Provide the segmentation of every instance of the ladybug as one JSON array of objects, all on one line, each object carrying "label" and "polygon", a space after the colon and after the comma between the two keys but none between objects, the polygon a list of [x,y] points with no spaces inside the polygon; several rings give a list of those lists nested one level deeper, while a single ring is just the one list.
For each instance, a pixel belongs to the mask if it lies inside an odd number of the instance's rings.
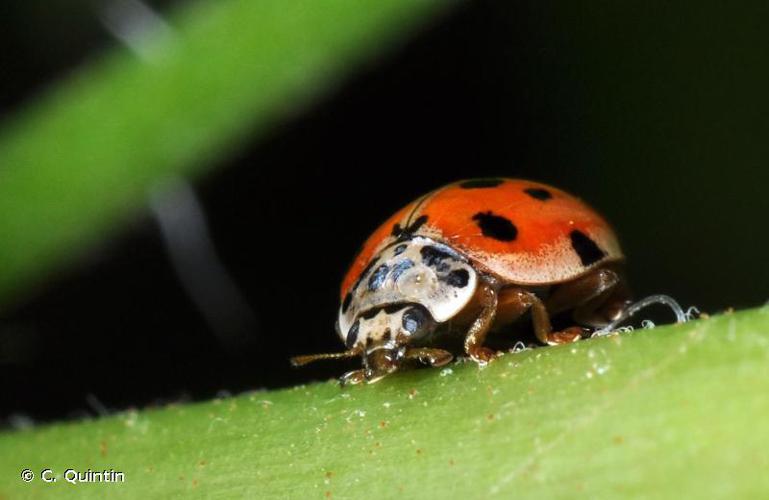
[{"label": "ladybug", "polygon": [[[363,368],[346,373],[340,379],[342,383],[374,382],[413,361],[441,367],[452,360],[451,339],[472,359],[482,365],[492,360],[498,353],[484,345],[488,332],[505,329],[529,311],[535,336],[542,344],[553,345],[577,341],[593,328],[612,326],[628,316],[631,305],[630,294],[623,271],[624,256],[614,232],[603,217],[579,199],[552,186],[526,180],[495,178],[466,180],[450,184],[417,199],[393,215],[368,238],[342,281],[337,332],[348,349],[343,352],[292,357],[294,367],[318,360],[362,356]],[[551,316],[569,311],[576,325],[555,332],[551,325]],[[652,296],[644,303],[666,302],[667,296]]]}]

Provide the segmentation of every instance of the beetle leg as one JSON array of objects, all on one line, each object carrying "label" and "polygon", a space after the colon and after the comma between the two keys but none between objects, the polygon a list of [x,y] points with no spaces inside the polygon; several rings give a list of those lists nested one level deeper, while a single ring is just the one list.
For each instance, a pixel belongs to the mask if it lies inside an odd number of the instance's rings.
[{"label": "beetle leg", "polygon": [[415,347],[406,349],[404,357],[407,359],[417,359],[421,362],[434,367],[439,367],[448,363],[453,359],[453,355],[449,352],[445,350],[436,348]]},{"label": "beetle leg", "polygon": [[530,310],[531,312],[533,328],[537,338],[544,344],[552,345],[572,342],[578,340],[586,332],[583,328],[575,326],[558,332],[553,332],[548,310],[541,300],[533,293],[520,288],[508,288],[501,291],[499,301],[500,314],[505,317],[506,322],[511,322]]},{"label": "beetle leg", "polygon": [[577,323],[596,327],[603,326],[618,318],[629,303],[629,291],[617,273],[611,269],[599,268],[577,279],[555,287],[546,302],[546,307],[551,315],[574,308],[573,317]]},{"label": "beetle leg", "polygon": [[366,371],[363,369],[356,370],[350,371],[344,374],[339,378],[339,382],[341,386],[350,385],[354,385],[359,384],[366,381]]},{"label": "beetle leg", "polygon": [[464,348],[466,353],[475,361],[480,364],[484,364],[492,360],[497,355],[494,351],[482,345],[490,328],[494,321],[497,312],[498,298],[496,290],[488,283],[481,283],[480,298],[481,311],[468,330],[464,342]]}]

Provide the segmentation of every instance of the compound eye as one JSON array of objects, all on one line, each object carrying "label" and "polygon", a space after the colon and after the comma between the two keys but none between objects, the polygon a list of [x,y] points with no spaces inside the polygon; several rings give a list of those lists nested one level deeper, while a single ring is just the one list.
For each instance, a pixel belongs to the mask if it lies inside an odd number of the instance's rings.
[{"label": "compound eye", "polygon": [[428,319],[425,311],[418,307],[412,307],[404,312],[402,318],[402,325],[403,329],[413,335],[414,334],[422,329]]}]

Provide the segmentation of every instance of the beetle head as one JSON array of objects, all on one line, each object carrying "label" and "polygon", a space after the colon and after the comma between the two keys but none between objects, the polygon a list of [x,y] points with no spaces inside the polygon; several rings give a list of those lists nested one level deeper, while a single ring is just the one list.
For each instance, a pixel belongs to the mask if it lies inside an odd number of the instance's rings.
[{"label": "beetle head", "polygon": [[434,330],[437,325],[426,308],[418,304],[396,304],[369,311],[360,315],[349,329],[345,339],[348,349],[359,351],[363,360],[365,380],[369,382],[375,381],[396,370],[404,360],[407,347],[414,342],[424,341]]}]

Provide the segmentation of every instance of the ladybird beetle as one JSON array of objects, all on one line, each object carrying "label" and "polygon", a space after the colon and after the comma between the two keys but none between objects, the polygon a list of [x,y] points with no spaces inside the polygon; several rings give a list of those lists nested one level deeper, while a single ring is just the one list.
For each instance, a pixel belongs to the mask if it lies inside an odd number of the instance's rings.
[{"label": "ladybird beetle", "polygon": [[[454,357],[443,343],[458,331],[464,352],[480,365],[491,361],[497,353],[483,344],[491,330],[502,330],[529,311],[536,339],[547,345],[574,342],[589,331],[585,327],[607,327],[626,317],[631,298],[622,270],[624,257],[613,230],[603,217],[579,199],[550,185],[524,180],[495,178],[466,180],[447,185],[420,198],[398,211],[368,238],[342,281],[337,331],[347,348],[345,352],[297,356],[291,360],[296,367],[317,360],[362,356],[363,368],[344,374],[341,383],[375,382],[411,360],[442,367]],[[577,325],[553,332],[551,316],[568,311]],[[667,296],[654,296],[649,302],[666,302]]]}]

